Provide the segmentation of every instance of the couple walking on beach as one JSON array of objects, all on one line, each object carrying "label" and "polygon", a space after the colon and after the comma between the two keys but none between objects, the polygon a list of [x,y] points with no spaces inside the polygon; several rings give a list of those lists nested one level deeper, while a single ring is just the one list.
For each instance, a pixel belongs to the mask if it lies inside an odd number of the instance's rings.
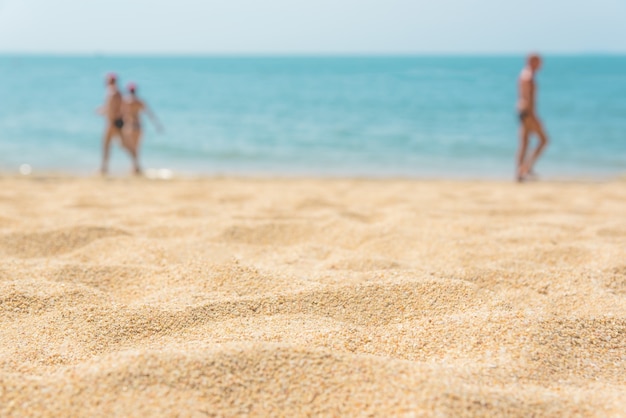
[{"label": "couple walking on beach", "polygon": [[139,162],[139,148],[143,133],[141,121],[142,114],[146,113],[159,131],[162,131],[162,127],[154,114],[143,100],[137,96],[137,87],[133,82],[127,86],[128,94],[125,98],[118,88],[118,76],[112,73],[106,76],[107,93],[104,105],[98,110],[105,118],[105,130],[103,140],[103,150],[101,170],[102,175],[107,173],[111,144],[116,137],[120,139],[122,147],[127,150],[132,159],[134,174],[142,174]]},{"label": "couple walking on beach", "polygon": [[[128,87],[128,96],[124,99],[117,86],[117,76],[110,73],[107,77],[107,97],[101,112],[106,118],[106,124],[103,145],[103,157],[101,170],[102,174],[106,174],[108,170],[108,163],[111,143],[115,137],[119,137],[122,145],[131,155],[134,171],[137,175],[141,173],[139,162],[139,147],[142,135],[141,114],[146,113],[155,124],[158,130],[162,129],[156,117],[150,110],[146,103],[137,97],[137,86],[131,83]],[[548,144],[548,139],[541,121],[536,112],[536,96],[537,88],[535,77],[542,64],[542,58],[536,54],[530,54],[519,78],[519,99],[517,105],[520,124],[519,143],[516,165],[516,178],[518,182],[522,182],[535,176],[534,166]],[[530,138],[533,134],[537,136],[539,141],[535,149],[529,153]]]}]

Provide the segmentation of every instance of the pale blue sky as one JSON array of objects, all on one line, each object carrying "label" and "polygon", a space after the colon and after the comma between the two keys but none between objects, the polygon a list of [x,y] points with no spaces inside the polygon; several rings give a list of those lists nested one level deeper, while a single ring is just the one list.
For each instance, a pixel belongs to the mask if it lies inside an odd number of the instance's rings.
[{"label": "pale blue sky", "polygon": [[563,53],[596,52],[626,52],[626,0],[307,0],[0,0],[0,52],[92,53],[267,54],[320,54],[354,53],[358,54],[447,53],[520,53],[532,50]]}]

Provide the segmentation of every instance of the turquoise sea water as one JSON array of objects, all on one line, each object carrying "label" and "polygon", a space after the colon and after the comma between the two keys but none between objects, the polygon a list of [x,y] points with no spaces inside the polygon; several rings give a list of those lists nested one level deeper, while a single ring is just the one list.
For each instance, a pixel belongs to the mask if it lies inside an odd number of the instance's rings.
[{"label": "turquoise sea water", "polygon": [[[30,164],[35,171],[56,171],[80,174],[93,174],[99,166],[102,120],[93,112],[104,98],[103,76],[111,70],[120,74],[122,83],[136,81],[140,92],[159,116],[167,131],[159,136],[150,126],[145,137],[143,160],[145,167],[166,168],[185,174],[230,174],[435,177],[470,178],[511,178],[517,141],[516,79],[523,64],[523,57],[308,57],[272,58],[248,57],[176,58],[0,56],[0,172],[15,172],[22,163]],[[546,177],[607,177],[626,173],[626,56],[549,57],[539,78],[540,112],[553,142],[537,170]],[[131,167],[128,159],[119,148],[113,154],[112,171],[125,175]]]}]

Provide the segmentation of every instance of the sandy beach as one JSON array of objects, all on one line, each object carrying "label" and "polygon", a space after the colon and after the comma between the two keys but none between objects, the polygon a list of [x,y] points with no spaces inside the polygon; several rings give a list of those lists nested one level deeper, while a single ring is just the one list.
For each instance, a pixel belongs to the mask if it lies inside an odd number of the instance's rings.
[{"label": "sandy beach", "polygon": [[0,417],[48,416],[286,416],[416,416],[601,417],[626,415],[626,182],[540,182],[521,185],[494,181],[458,181],[210,178],[170,180],[31,177],[4,177],[0,183]]}]

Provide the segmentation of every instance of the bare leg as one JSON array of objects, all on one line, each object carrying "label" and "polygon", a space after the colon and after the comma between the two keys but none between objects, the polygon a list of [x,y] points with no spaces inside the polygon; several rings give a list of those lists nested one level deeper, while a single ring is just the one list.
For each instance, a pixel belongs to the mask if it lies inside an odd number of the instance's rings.
[{"label": "bare leg", "polygon": [[138,130],[136,137],[134,141],[135,163],[135,173],[137,174],[141,174],[142,172],[141,167],[139,161],[139,153],[142,136],[142,132]]},{"label": "bare leg", "polygon": [[517,169],[516,178],[518,182],[522,182],[527,172],[526,166],[525,162],[527,153],[530,134],[530,130],[528,126],[527,122],[523,122],[520,127],[519,134],[519,145],[517,157]]},{"label": "bare leg", "polygon": [[131,152],[131,156],[133,161],[133,168],[134,174],[139,175],[142,173],[139,163],[137,150],[134,147]]},{"label": "bare leg", "polygon": [[134,129],[130,129],[125,131],[123,140],[124,148],[126,148],[130,155],[132,160],[133,166],[133,172],[136,174],[141,174],[141,171],[139,163],[138,149],[138,145],[141,135],[141,131]]},{"label": "bare leg", "polygon": [[537,147],[529,159],[528,164],[527,162],[528,172],[532,172],[537,161],[545,150],[549,142],[542,125],[540,121],[536,120],[535,123],[535,130],[539,140]]},{"label": "bare leg", "polygon": [[100,171],[102,175],[106,175],[108,171],[108,165],[110,152],[110,148],[113,136],[113,131],[109,125],[106,130],[103,139],[102,162]]}]

